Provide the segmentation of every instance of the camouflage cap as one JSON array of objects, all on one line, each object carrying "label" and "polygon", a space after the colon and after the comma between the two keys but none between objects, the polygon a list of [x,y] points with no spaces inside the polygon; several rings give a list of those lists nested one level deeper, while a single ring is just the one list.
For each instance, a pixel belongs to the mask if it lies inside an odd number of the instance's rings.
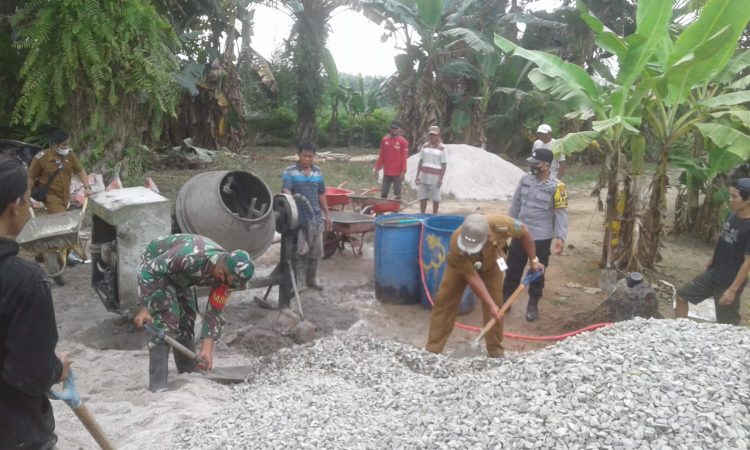
[{"label": "camouflage cap", "polygon": [[250,256],[245,250],[235,250],[226,256],[226,265],[233,278],[232,288],[237,289],[245,289],[247,283],[252,277],[254,273],[254,266]]}]

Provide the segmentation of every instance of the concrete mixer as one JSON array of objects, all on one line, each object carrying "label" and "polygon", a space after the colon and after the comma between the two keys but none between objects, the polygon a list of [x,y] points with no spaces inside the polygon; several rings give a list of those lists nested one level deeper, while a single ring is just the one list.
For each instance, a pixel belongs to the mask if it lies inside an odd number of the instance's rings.
[{"label": "concrete mixer", "polygon": [[275,231],[281,234],[280,260],[269,276],[252,278],[250,288],[267,288],[265,299],[273,286],[279,286],[278,308],[289,307],[296,290],[298,218],[296,198],[286,194],[273,195],[267,185],[259,178],[246,170],[204,172],[193,177],[181,187],[174,205],[174,216],[168,199],[143,187],[128,188],[99,193],[89,199],[93,220],[92,238],[90,247],[92,263],[92,285],[107,310],[127,315],[134,314],[138,295],[137,275],[142,251],[150,241],[166,234],[183,232],[202,235],[212,239],[229,251],[242,248],[256,258],[263,254],[272,244]]}]

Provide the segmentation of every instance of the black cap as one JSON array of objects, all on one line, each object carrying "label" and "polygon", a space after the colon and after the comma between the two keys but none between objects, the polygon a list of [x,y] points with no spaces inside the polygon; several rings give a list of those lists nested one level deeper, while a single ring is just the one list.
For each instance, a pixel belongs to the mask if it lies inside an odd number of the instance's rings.
[{"label": "black cap", "polygon": [[540,148],[533,150],[532,155],[526,161],[530,164],[537,164],[542,162],[551,163],[553,160],[554,156],[551,150],[544,148]]},{"label": "black cap", "polygon": [[745,193],[750,193],[750,178],[740,178],[731,185],[740,191],[741,191]]},{"label": "black cap", "polygon": [[391,122],[390,128],[393,129],[398,128],[402,128],[402,124],[400,121],[396,120],[395,120]]}]

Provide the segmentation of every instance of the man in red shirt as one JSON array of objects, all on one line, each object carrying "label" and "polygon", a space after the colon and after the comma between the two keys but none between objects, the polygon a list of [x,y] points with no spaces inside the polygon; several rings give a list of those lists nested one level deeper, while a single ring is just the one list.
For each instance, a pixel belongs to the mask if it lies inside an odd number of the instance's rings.
[{"label": "man in red shirt", "polygon": [[383,168],[383,177],[381,191],[381,198],[387,198],[392,184],[394,191],[394,196],[397,200],[401,198],[401,184],[404,179],[407,166],[407,159],[409,144],[407,140],[401,136],[402,126],[400,122],[394,120],[391,124],[389,133],[381,139],[379,156],[373,170],[373,175],[377,178],[379,169]]}]

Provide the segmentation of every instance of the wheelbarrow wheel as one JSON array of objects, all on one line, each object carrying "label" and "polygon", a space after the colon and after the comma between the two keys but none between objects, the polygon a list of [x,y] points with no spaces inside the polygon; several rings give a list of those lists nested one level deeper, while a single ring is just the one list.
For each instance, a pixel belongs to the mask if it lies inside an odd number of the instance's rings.
[{"label": "wheelbarrow wheel", "polygon": [[323,239],[324,249],[323,255],[323,259],[327,259],[335,254],[339,247],[339,242],[340,238],[338,233],[334,231],[328,231],[324,233]]}]

